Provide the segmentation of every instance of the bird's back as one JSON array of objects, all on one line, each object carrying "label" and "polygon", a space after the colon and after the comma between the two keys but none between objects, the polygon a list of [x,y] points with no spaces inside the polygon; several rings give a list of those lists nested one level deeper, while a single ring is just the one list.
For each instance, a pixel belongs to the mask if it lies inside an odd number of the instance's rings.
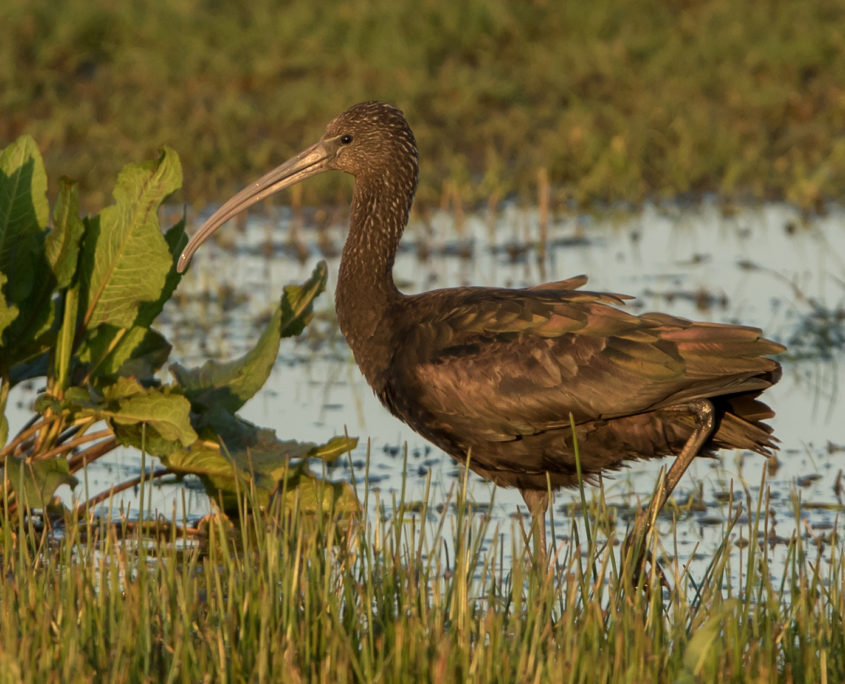
[{"label": "bird's back", "polygon": [[755,397],[780,377],[779,363],[767,357],[784,349],[763,337],[757,328],[696,322],[661,314],[632,315],[618,308],[624,296],[577,290],[587,279],[580,277],[531,289],[461,288],[441,290],[400,298],[390,319],[402,322],[385,348],[393,351],[377,377],[370,378],[377,393],[390,411],[456,458],[463,461],[470,450],[472,468],[502,485],[545,488],[547,471],[555,487],[575,484],[571,415],[575,423],[583,469],[588,475],[619,466],[625,460],[677,454],[694,427],[693,418],[677,408],[700,397],[713,400],[719,425],[706,448],[746,448],[766,454],[773,446],[770,428],[761,421],[774,414]]}]

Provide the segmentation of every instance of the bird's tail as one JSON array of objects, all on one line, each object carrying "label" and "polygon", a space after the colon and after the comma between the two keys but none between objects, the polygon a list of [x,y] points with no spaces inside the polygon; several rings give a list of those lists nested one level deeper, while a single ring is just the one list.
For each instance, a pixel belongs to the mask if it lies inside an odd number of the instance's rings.
[{"label": "bird's tail", "polygon": [[[714,402],[722,413],[718,428],[712,439],[712,444],[718,448],[732,448],[747,449],[769,457],[778,447],[778,441],[773,435],[773,428],[764,421],[774,417],[774,411],[766,404],[757,398],[762,390],[719,397]],[[766,388],[780,380],[781,370],[779,364],[775,369],[765,374]]]}]

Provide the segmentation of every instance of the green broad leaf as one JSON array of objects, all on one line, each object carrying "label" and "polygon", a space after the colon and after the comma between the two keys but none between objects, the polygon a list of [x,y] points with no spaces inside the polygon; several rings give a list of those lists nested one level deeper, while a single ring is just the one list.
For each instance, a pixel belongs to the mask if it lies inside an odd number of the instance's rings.
[{"label": "green broad leaf", "polygon": [[175,152],[165,147],[157,162],[127,165],[120,173],[114,190],[115,204],[104,209],[98,217],[86,220],[86,232],[80,264],[83,286],[83,324],[91,328],[104,322],[117,327],[128,328],[135,323],[141,304],[156,301],[161,297],[167,277],[173,265],[173,258],[158,224],[157,210],[162,201],[181,185],[181,165]]},{"label": "green broad leaf", "polygon": [[80,346],[77,357],[82,363],[89,366],[92,377],[133,376],[143,381],[150,381],[166,361],[171,350],[171,346],[161,334],[147,327],[135,326],[128,329],[115,327],[108,324],[101,324],[90,333]]},{"label": "green broad leaf", "polygon": [[5,415],[0,414],[0,448],[6,445],[8,438],[8,434],[9,426],[8,421]]},{"label": "green broad leaf", "polygon": [[130,397],[120,400],[118,409],[109,412],[109,419],[112,424],[125,426],[143,423],[155,429],[162,438],[174,442],[180,442],[182,446],[186,446],[197,440],[196,434],[191,426],[189,416],[190,404],[183,396],[169,393],[164,390],[152,389],[143,395]]},{"label": "green broad leaf", "polygon": [[172,347],[161,334],[149,328],[171,296],[182,276],[176,270],[175,266],[177,257],[187,243],[184,218],[168,230],[164,237],[171,256],[171,267],[166,277],[164,286],[157,300],[140,304],[134,326],[123,328],[104,323],[89,331],[77,354],[80,361],[89,365],[94,375],[113,376],[133,376],[146,381],[151,380],[166,361]]},{"label": "green broad leaf", "polygon": [[78,479],[69,474],[69,468],[67,460],[63,458],[55,458],[38,461],[29,461],[10,457],[5,460],[6,476],[11,486],[26,508],[42,509],[47,507],[59,486],[66,484],[73,489],[78,483]]},{"label": "green broad leaf", "polygon": [[281,303],[283,315],[281,325],[282,337],[299,335],[311,319],[313,311],[313,300],[324,291],[327,280],[327,264],[321,260],[316,266],[310,278],[300,286],[292,285],[285,286]]},{"label": "green broad leaf", "polygon": [[188,370],[175,363],[170,366],[171,372],[197,410],[207,409],[217,406],[234,413],[263,386],[271,371],[277,355],[281,338],[280,327],[282,312],[280,306],[274,313],[255,347],[242,357],[228,362],[207,361],[201,368]]},{"label": "green broad leaf", "polygon": [[171,454],[185,448],[181,441],[164,437],[151,423],[143,422],[136,422],[120,424],[108,421],[119,444],[139,450],[163,460]]},{"label": "green broad leaf", "polygon": [[37,413],[42,415],[48,411],[58,414],[62,412],[65,408],[65,407],[62,401],[54,396],[46,394],[40,394],[33,403],[33,410]]},{"label": "green broad leaf", "polygon": [[178,364],[173,364],[170,370],[193,404],[200,409],[218,406],[234,413],[263,386],[269,376],[278,353],[281,337],[300,333],[311,317],[313,300],[325,287],[327,270],[324,262],[320,262],[307,282],[300,286],[286,286],[280,302],[255,347],[241,358],[227,362],[208,361],[199,369],[186,369]]},{"label": "green broad leaf", "polygon": [[43,394],[36,402],[36,408],[39,412],[49,408],[58,413],[64,413],[75,419],[89,417],[108,422],[121,444],[143,449],[157,456],[165,455],[194,443],[198,437],[190,423],[190,402],[171,387],[151,388],[144,387],[134,378],[120,377],[113,383],[104,387],[99,391],[93,388],[70,387],[56,408],[56,399]]},{"label": "green broad leaf", "polygon": [[42,159],[34,140],[26,134],[0,152],[0,272],[6,275],[8,279],[4,287],[6,300],[14,305],[21,305],[27,300],[38,277],[44,277],[37,269],[43,232],[48,222],[49,210],[46,195],[47,181]]},{"label": "green broad leaf", "polygon": [[7,278],[0,288],[4,302],[0,309],[0,325],[2,329],[3,365],[11,370],[10,375],[16,377],[20,374],[13,369],[16,364],[31,360],[51,347],[52,341],[51,329],[55,313],[55,305],[52,299],[55,280],[44,255],[45,230],[49,219],[49,209],[46,196],[47,181],[41,156],[32,138],[23,136],[0,153],[0,272]]},{"label": "green broad leaf", "polygon": [[353,437],[337,436],[321,446],[316,447],[309,453],[309,457],[319,459],[329,463],[333,462],[343,455],[349,452],[357,446],[358,439]]},{"label": "green broad leaf", "polygon": [[237,509],[237,495],[249,492],[260,508],[266,506],[277,482],[261,470],[260,466],[252,471],[238,467],[238,459],[230,455],[213,442],[202,441],[192,447],[189,452],[185,450],[174,452],[161,458],[162,462],[173,471],[184,474],[188,473],[197,475],[203,483],[207,494],[216,500],[222,500],[224,511],[232,511]]},{"label": "green broad leaf", "polygon": [[262,506],[266,505],[273,493],[283,488],[282,483],[287,481],[287,489],[294,487],[298,473],[307,473],[306,459],[322,453],[332,453],[338,449],[339,439],[348,445],[353,441],[337,437],[326,445],[278,439],[274,431],[256,426],[217,407],[200,417],[200,439],[188,448],[173,453],[162,459],[167,466],[178,472],[195,474],[201,478],[210,496],[223,499],[225,509],[236,509],[236,493],[249,493]]},{"label": "green broad leaf", "polygon": [[120,401],[145,395],[148,391],[136,378],[118,378],[114,382],[102,387],[97,390],[89,389],[89,393],[95,393],[103,398],[104,401]]},{"label": "green broad leaf", "polygon": [[[48,407],[56,413],[66,411],[75,413],[85,409],[93,410],[102,406],[104,402],[102,395],[96,392],[92,385],[86,387],[72,386],[65,391],[64,398],[60,400],[45,394],[40,395],[35,402],[35,410],[42,414]],[[58,406],[52,403],[57,401],[59,402]]]},{"label": "green broad leaf", "polygon": [[46,236],[44,247],[46,257],[55,278],[57,289],[69,286],[77,269],[80,242],[85,230],[84,224],[79,217],[79,202],[76,184],[64,177],[61,181],[59,196],[53,212],[53,226]]},{"label": "green broad leaf", "polygon": [[19,310],[17,306],[7,304],[6,300],[3,294],[3,286],[7,280],[6,274],[0,273],[0,343],[2,340],[2,335],[4,330],[17,318]]},{"label": "green broad leaf", "polygon": [[215,465],[218,474],[228,473],[230,477],[233,464],[241,475],[248,479],[249,476],[275,484],[281,478],[291,461],[298,461],[308,458],[318,446],[313,443],[293,440],[279,440],[274,430],[257,426],[218,407],[207,412],[199,418],[199,432],[205,441],[216,446],[222,441],[224,449]]},{"label": "green broad leaf", "polygon": [[144,423],[155,430],[163,439],[181,443],[182,446],[187,446],[197,440],[197,435],[190,423],[190,404],[186,398],[168,387],[160,388],[144,388],[135,379],[119,378],[115,383],[103,389],[103,397],[109,408],[102,413],[102,417],[107,418],[111,424],[124,426]]},{"label": "green broad leaf", "polygon": [[151,381],[155,379],[155,373],[166,363],[172,347],[163,335],[152,329],[135,326],[129,330],[126,336],[110,357],[107,364],[101,369],[101,373],[131,377],[135,377],[143,381]]},{"label": "green broad leaf", "polygon": [[304,469],[296,469],[290,473],[284,484],[277,487],[276,493],[284,496],[283,504],[286,510],[290,511],[296,509],[301,512],[315,514],[319,512],[347,516],[357,515],[361,509],[360,503],[354,489],[348,482],[329,482]]},{"label": "green broad leaf", "polygon": [[[54,325],[56,318],[56,300],[52,299],[52,275],[48,271],[47,278],[40,280],[34,288],[30,300],[21,305],[17,316],[4,332],[3,347],[7,350],[3,355],[3,362],[11,366],[11,377],[16,378],[22,377],[19,365],[24,364],[31,367],[38,366],[47,367],[48,352],[55,346],[56,332]],[[46,266],[38,272],[47,271]],[[20,380],[16,380],[11,384],[15,384]]]},{"label": "green broad leaf", "polygon": [[181,280],[182,276],[176,269],[178,257],[188,242],[188,237],[185,231],[185,220],[184,215],[181,220],[168,229],[164,237],[171,256],[171,265],[166,277],[161,294],[157,300],[143,303],[139,308],[138,316],[135,322],[136,326],[149,327],[161,312]]}]

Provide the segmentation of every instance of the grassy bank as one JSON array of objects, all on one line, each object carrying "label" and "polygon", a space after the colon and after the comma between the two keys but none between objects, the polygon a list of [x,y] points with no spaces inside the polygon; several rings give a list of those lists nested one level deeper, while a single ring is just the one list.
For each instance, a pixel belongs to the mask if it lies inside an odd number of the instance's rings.
[{"label": "grassy bank", "polygon": [[[403,108],[418,135],[423,159],[420,199],[439,203],[445,191],[466,201],[495,200],[514,192],[533,194],[538,171],[547,170],[557,201],[630,200],[700,191],[785,198],[813,208],[825,198],[841,198],[845,184],[845,33],[845,6],[837,0],[775,0],[738,4],[727,0],[570,3],[476,0],[466,3],[399,0],[351,0],[288,4],[259,0],[240,7],[199,0],[175,0],[154,4],[68,0],[59,11],[47,0],[11,0],[0,7],[4,38],[0,43],[0,141],[7,142],[26,131],[42,146],[49,170],[80,179],[96,210],[107,198],[93,194],[129,160],[152,157],[159,144],[171,144],[184,160],[186,181],[180,199],[197,208],[220,198],[315,138],[328,118],[362,98],[388,100]],[[306,201],[333,200],[342,181],[324,178],[305,187]]]},{"label": "grassy bank", "polygon": [[[156,536],[127,525],[71,524],[57,538],[39,534],[29,525],[16,535],[3,519],[0,596],[0,663],[5,681],[480,681],[655,681],[841,681],[845,673],[845,575],[840,548],[834,544],[819,563],[819,550],[798,536],[791,540],[783,574],[773,575],[766,561],[767,544],[750,543],[740,555],[731,552],[732,540],[767,538],[767,502],[743,501],[748,519],[725,528],[725,542],[714,554],[705,575],[693,578],[677,561],[662,562],[673,588],[662,593],[630,588],[631,574],[619,565],[619,547],[604,538],[596,521],[608,512],[595,500],[587,528],[574,526],[553,573],[540,572],[516,541],[514,548],[480,547],[489,522],[481,512],[466,508],[457,497],[458,516],[445,518],[424,503],[388,505],[373,521],[336,522],[329,516],[314,519],[295,509],[287,515],[276,512],[235,525],[215,518],[186,544],[173,525],[162,525]],[[517,560],[503,568],[503,551]],[[737,501],[728,519],[739,520]],[[378,511],[380,504],[371,497],[367,505]],[[671,534],[662,539],[671,548]]]}]

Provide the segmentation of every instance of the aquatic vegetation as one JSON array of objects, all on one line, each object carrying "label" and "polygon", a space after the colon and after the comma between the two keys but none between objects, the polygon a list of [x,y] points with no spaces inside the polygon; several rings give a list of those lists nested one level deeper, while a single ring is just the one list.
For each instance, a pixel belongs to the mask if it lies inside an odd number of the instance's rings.
[{"label": "aquatic vegetation", "polygon": [[[137,482],[168,473],[199,475],[209,492],[229,509],[239,488],[254,491],[254,500],[264,506],[277,491],[305,496],[313,509],[330,503],[313,498],[317,492],[305,458],[334,459],[356,444],[354,439],[339,437],[321,445],[280,440],[272,430],[262,429],[240,418],[236,412],[266,382],[283,337],[300,334],[311,317],[313,300],[326,286],[326,265],[320,262],[303,285],[286,287],[255,348],[233,362],[208,362],[199,369],[171,368],[175,381],[164,384],[160,372],[169,357],[170,343],[152,326],[181,280],[173,260],[185,245],[184,218],[163,233],[156,214],[160,205],[181,184],[181,167],[176,153],[166,147],[156,161],[126,166],[115,182],[114,203],[95,216],[79,217],[76,184],[64,180],[50,220],[45,169],[34,141],[25,135],[0,153],[0,456],[3,466],[2,502],[6,510],[50,508],[59,485],[76,485],[74,473],[121,445],[140,449],[142,474]],[[34,403],[32,419],[11,439],[5,411],[10,388],[35,379],[42,388]],[[337,485],[319,490],[348,512],[358,507],[350,488]],[[165,467],[150,474],[144,473],[146,455],[157,457]],[[102,499],[102,495],[80,505],[80,511]]]}]

